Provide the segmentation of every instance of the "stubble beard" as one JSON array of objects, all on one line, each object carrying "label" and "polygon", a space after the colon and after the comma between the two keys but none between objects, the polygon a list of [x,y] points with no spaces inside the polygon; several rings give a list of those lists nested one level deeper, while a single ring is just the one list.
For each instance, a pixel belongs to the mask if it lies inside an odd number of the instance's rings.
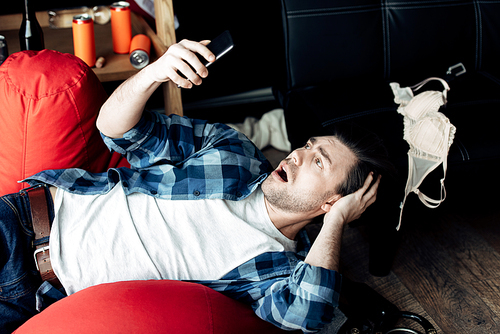
[{"label": "stubble beard", "polygon": [[293,193],[283,187],[279,187],[279,183],[270,176],[262,183],[262,190],[267,201],[276,208],[285,212],[294,213],[308,212],[319,208],[326,200],[326,198],[319,198],[317,192],[309,191],[304,191]]}]

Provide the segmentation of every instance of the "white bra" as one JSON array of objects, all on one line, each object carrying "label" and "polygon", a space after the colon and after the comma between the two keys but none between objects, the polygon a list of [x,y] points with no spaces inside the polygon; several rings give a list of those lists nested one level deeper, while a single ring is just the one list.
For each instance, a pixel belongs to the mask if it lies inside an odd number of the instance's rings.
[{"label": "white bra", "polygon": [[[402,202],[399,223],[396,229],[400,230],[403,208],[409,193],[413,192],[417,194],[422,203],[431,208],[436,208],[445,200],[446,196],[444,181],[446,176],[448,151],[454,139],[456,129],[445,115],[438,111],[441,106],[447,103],[447,93],[450,89],[446,81],[439,78],[429,78],[414,86],[401,88],[398,83],[390,83],[395,98],[395,102],[400,105],[397,111],[404,116],[404,138],[409,144],[408,158],[409,168],[404,198]],[[429,198],[418,189],[425,177],[442,163],[444,174],[440,181],[441,185],[441,198],[437,200]],[[426,91],[414,96],[414,93],[431,80],[439,80],[445,88],[442,92],[434,91]]]}]

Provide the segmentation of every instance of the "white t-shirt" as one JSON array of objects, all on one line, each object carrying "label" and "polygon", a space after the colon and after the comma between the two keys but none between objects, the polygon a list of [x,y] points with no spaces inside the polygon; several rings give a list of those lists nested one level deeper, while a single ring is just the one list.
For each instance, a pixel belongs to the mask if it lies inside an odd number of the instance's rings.
[{"label": "white t-shirt", "polygon": [[54,270],[67,292],[71,294],[87,287],[102,283],[131,280],[162,279],[193,280],[217,280],[241,264],[265,252],[280,251],[295,251],[296,243],[279,232],[269,218],[260,187],[246,199],[240,201],[214,200],[175,201],[158,199],[138,193],[125,196],[122,186],[118,184],[106,195],[76,195],[61,190],[57,191],[55,202],[56,213],[52,229],[50,244],[51,259]]}]

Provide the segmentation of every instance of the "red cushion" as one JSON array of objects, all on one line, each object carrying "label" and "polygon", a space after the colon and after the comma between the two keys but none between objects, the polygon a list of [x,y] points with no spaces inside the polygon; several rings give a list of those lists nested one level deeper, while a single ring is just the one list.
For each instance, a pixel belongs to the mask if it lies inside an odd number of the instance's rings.
[{"label": "red cushion", "polygon": [[104,284],[85,289],[59,301],[29,320],[17,330],[15,334],[32,333],[71,334],[90,333],[105,333],[109,334],[122,333],[167,333],[198,334],[209,333],[220,334],[225,333],[229,334],[282,333],[283,331],[257,317],[250,307],[202,285],[178,281],[157,280],[153,281],[132,281]]},{"label": "red cushion", "polygon": [[10,55],[0,68],[0,195],[15,192],[27,186],[16,182],[43,170],[77,167],[94,172],[100,172],[119,165],[127,165],[126,161],[117,155],[112,155],[103,143],[95,124],[97,113],[108,96],[93,71],[78,58],[69,54],[64,54],[51,50],[42,51],[24,51]]}]

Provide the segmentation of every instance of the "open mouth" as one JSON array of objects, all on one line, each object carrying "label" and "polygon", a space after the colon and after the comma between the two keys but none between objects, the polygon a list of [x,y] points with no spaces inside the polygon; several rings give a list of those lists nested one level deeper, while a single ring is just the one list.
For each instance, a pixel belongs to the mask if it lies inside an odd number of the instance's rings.
[{"label": "open mouth", "polygon": [[276,168],[276,173],[279,178],[284,182],[288,182],[288,177],[287,172],[285,168],[285,165],[287,164],[281,164],[277,170]]},{"label": "open mouth", "polygon": [[279,176],[284,180],[282,181],[288,182],[288,180],[286,172],[284,169],[281,169],[281,171],[278,171]]}]

